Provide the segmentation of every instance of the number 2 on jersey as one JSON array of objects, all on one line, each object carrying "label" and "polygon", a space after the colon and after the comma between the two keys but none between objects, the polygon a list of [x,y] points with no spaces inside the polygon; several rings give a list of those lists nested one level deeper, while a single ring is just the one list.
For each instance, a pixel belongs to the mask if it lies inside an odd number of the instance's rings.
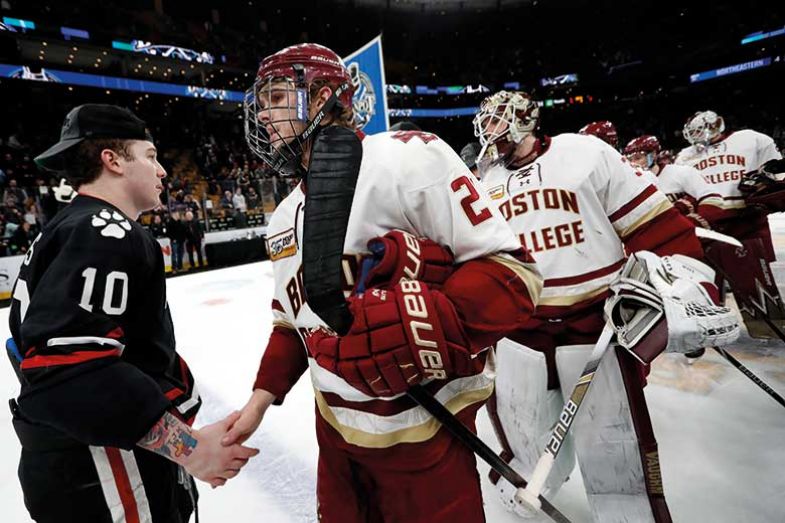
[{"label": "number 2 on jersey", "polygon": [[461,205],[466,215],[474,227],[491,217],[491,212],[487,207],[483,207],[477,212],[472,206],[480,197],[474,185],[465,175],[452,181],[451,188],[456,194],[464,188],[468,189],[468,195],[461,199]]}]

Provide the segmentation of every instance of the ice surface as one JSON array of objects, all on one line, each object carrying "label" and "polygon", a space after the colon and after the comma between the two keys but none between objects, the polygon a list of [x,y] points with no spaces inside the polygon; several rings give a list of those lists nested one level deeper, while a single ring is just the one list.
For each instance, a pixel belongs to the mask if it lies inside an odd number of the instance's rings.
[{"label": "ice surface", "polygon": [[[675,522],[784,522],[785,514],[785,410],[712,351],[690,367],[680,355],[666,355],[656,360],[646,393],[659,444],[666,495]],[[242,406],[247,398],[271,327],[272,272],[269,261],[168,279],[169,302],[175,322],[179,351],[189,362],[206,403],[195,424],[207,424]],[[201,484],[201,522],[249,522],[282,523],[315,521],[315,482],[317,451],[314,430],[313,393],[309,378],[303,377],[281,407],[271,407],[260,429],[249,442],[262,450],[240,476],[217,490]],[[0,501],[3,522],[29,522],[16,476],[19,450],[7,409],[0,409]],[[785,396],[785,345],[744,339],[731,352],[779,392]],[[591,520],[577,469],[553,502],[576,523]],[[487,479],[487,466],[480,464],[488,522],[501,523],[523,521],[505,511],[498,503]],[[15,396],[19,388],[9,364],[0,363],[0,392],[5,399]],[[482,410],[477,425],[482,438],[498,449],[487,416]],[[0,310],[0,334],[7,338],[7,309]]]}]

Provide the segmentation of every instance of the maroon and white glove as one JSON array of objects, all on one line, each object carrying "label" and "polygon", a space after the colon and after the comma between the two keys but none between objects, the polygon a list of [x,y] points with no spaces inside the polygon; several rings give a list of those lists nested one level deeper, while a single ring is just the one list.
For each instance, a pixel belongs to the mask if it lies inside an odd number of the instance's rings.
[{"label": "maroon and white glove", "polygon": [[360,296],[349,298],[349,307],[355,319],[348,333],[341,337],[322,329],[313,332],[305,339],[309,352],[319,365],[341,377],[354,387],[370,396],[390,396],[402,393],[426,379],[445,380],[452,377],[470,375],[477,372],[478,359],[473,359],[469,349],[470,345],[454,307],[447,297],[437,291],[431,291],[424,282],[405,280],[391,289],[372,289]]},{"label": "maroon and white glove", "polygon": [[454,257],[450,250],[427,238],[418,238],[407,232],[396,230],[388,233],[383,236],[371,239],[368,243],[368,247],[373,256],[380,257],[366,277],[365,288],[377,287],[381,285],[394,286],[403,279],[423,281],[433,288],[440,288],[453,272]]}]

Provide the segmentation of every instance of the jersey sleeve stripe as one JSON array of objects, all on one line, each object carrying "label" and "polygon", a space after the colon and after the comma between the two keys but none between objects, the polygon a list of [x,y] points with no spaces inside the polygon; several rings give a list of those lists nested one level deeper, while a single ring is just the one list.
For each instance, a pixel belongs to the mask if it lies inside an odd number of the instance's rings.
[{"label": "jersey sleeve stripe", "polygon": [[654,185],[649,185],[640,193],[634,198],[615,211],[608,217],[611,222],[616,222],[628,214],[650,197],[650,196],[658,191]]},{"label": "jersey sleeve stripe", "polygon": [[26,358],[22,362],[20,366],[22,370],[27,370],[36,368],[65,365],[72,365],[82,363],[93,360],[110,357],[118,357],[122,354],[120,349],[111,349],[103,351],[79,351],[66,355],[38,355]]},{"label": "jersey sleeve stripe", "polygon": [[83,345],[93,343],[95,344],[106,345],[117,348],[122,352],[126,346],[115,339],[89,336],[83,336],[81,337],[64,337],[52,338],[47,341],[47,347],[74,345]]},{"label": "jersey sleeve stripe", "polygon": [[665,199],[630,224],[619,231],[620,235],[623,239],[627,237],[640,227],[673,207],[671,203]]},{"label": "jersey sleeve stripe", "polygon": [[293,324],[286,320],[278,318],[274,318],[273,321],[273,326],[276,327],[280,327],[292,330],[296,330]]},{"label": "jersey sleeve stripe", "polygon": [[592,271],[568,277],[546,279],[544,282],[544,287],[570,286],[586,282],[616,272],[624,265],[625,262],[624,258],[608,266]]},{"label": "jersey sleeve stripe", "polygon": [[543,285],[543,281],[539,272],[536,268],[536,265],[532,263],[524,263],[517,260],[510,255],[498,254],[487,257],[488,259],[501,265],[513,273],[525,286],[532,304],[536,306],[542,290]]}]

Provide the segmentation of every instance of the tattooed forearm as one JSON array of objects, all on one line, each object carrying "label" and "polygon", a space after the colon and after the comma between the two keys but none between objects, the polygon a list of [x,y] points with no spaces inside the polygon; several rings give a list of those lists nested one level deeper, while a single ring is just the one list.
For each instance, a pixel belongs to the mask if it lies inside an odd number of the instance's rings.
[{"label": "tattooed forearm", "polygon": [[198,441],[194,438],[192,429],[187,425],[168,412],[166,412],[151,429],[138,443],[139,446],[164,456],[174,461],[182,457],[189,456],[197,445]]}]

